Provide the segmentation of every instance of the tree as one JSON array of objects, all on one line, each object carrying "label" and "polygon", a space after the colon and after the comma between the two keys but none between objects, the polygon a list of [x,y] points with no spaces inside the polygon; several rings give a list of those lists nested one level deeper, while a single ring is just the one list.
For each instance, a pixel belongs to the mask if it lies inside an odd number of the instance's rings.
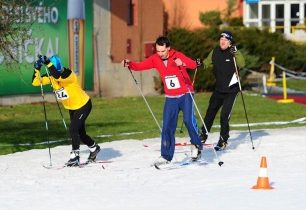
[{"label": "tree", "polygon": [[221,12],[216,10],[205,12],[201,12],[199,16],[199,18],[202,24],[207,26],[210,27],[217,27],[221,25],[221,24],[225,25],[229,25],[230,23],[236,25],[242,25],[242,22],[241,18],[237,17],[233,18],[232,16],[234,12],[238,9],[237,0],[227,0],[227,8]]},{"label": "tree", "polygon": [[203,13],[204,12],[200,12],[199,18],[201,23],[204,25],[211,27],[215,27],[220,25],[222,23],[221,16],[219,11],[210,11]]},{"label": "tree", "polygon": [[185,7],[182,1],[180,0],[176,0],[174,1],[173,12],[173,16],[171,26],[174,27],[184,27],[183,22],[184,19],[186,19],[186,10],[184,9]]},{"label": "tree", "polygon": [[237,0],[227,0],[227,7],[224,12],[224,20],[227,22],[232,18],[232,14],[238,9],[237,4]]},{"label": "tree", "polygon": [[32,35],[28,31],[35,20],[37,12],[38,11],[36,7],[31,6],[33,3],[33,1],[23,0],[0,0],[0,52],[2,56],[7,60],[6,64],[11,63],[17,62],[16,51],[21,47],[23,47],[22,43]]}]

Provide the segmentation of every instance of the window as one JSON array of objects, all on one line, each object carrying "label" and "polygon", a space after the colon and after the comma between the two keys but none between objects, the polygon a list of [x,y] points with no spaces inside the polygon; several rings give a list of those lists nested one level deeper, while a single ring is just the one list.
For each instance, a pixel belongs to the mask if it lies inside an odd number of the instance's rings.
[{"label": "window", "polygon": [[132,26],[137,26],[138,20],[138,0],[128,0],[128,10],[127,25]]},{"label": "window", "polygon": [[284,33],[284,5],[282,4],[277,4],[276,7],[276,16],[275,14],[276,20],[276,32]]},{"label": "window", "polygon": [[276,7],[276,19],[279,20],[277,19],[281,20],[284,20],[284,5],[282,4],[277,4]]},{"label": "window", "polygon": [[128,14],[127,21],[127,25],[134,25],[134,13],[135,13],[134,9],[134,5],[132,0],[129,0],[128,3]]},{"label": "window", "polygon": [[249,25],[251,27],[258,27],[258,23],[256,22],[250,22]]},{"label": "window", "polygon": [[299,4],[291,4],[291,17],[292,19],[296,19],[297,18],[298,20],[299,16]]},{"label": "window", "polygon": [[291,4],[291,26],[296,26],[299,22],[299,15],[300,17],[299,8],[299,4]]},{"label": "window", "polygon": [[271,16],[270,9],[270,5],[262,5],[262,25],[265,26],[270,26]]},{"label": "window", "polygon": [[249,16],[250,19],[258,19],[258,4],[249,4],[250,11]]}]

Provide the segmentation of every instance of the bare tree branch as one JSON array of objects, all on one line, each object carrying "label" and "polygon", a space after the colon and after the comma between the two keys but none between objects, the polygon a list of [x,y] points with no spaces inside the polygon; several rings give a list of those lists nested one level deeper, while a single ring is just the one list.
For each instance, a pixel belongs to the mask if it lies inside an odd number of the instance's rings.
[{"label": "bare tree branch", "polygon": [[32,24],[34,23],[37,11],[35,7],[33,7],[33,1],[25,0],[0,0],[0,54],[6,59],[6,64],[18,62],[17,53],[18,48],[25,47],[21,44],[25,41],[23,40],[29,39],[31,35],[29,32]]}]

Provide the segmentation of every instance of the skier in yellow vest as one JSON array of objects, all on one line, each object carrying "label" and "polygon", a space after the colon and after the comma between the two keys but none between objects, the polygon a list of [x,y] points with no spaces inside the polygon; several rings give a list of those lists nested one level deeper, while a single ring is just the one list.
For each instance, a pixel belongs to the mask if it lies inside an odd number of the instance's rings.
[{"label": "skier in yellow vest", "polygon": [[[38,55],[38,59],[34,64],[34,72],[32,80],[32,85],[37,86],[51,84],[56,95],[58,101],[61,101],[65,109],[69,110],[70,119],[71,121],[69,129],[70,134],[72,141],[72,150],[70,154],[70,158],[66,164],[68,167],[75,166],[79,166],[80,164],[79,152],[80,148],[80,143],[81,141],[89,147],[90,153],[88,158],[88,162],[95,161],[97,155],[100,150],[100,148],[91,137],[86,134],[85,125],[85,121],[91,111],[92,107],[91,99],[81,87],[78,83],[76,74],[68,68],[63,67],[60,59],[57,55],[53,55],[50,59],[45,56]],[[40,69],[44,63],[48,68],[48,73],[44,75],[40,75]]]}]

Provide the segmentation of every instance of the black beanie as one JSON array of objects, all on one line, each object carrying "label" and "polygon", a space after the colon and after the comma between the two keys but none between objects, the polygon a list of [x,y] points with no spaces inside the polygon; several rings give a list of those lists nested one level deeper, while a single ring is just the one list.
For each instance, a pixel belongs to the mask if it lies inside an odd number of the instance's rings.
[{"label": "black beanie", "polygon": [[220,34],[220,38],[223,37],[230,41],[232,44],[234,41],[233,36],[231,32],[229,31],[224,31]]}]

